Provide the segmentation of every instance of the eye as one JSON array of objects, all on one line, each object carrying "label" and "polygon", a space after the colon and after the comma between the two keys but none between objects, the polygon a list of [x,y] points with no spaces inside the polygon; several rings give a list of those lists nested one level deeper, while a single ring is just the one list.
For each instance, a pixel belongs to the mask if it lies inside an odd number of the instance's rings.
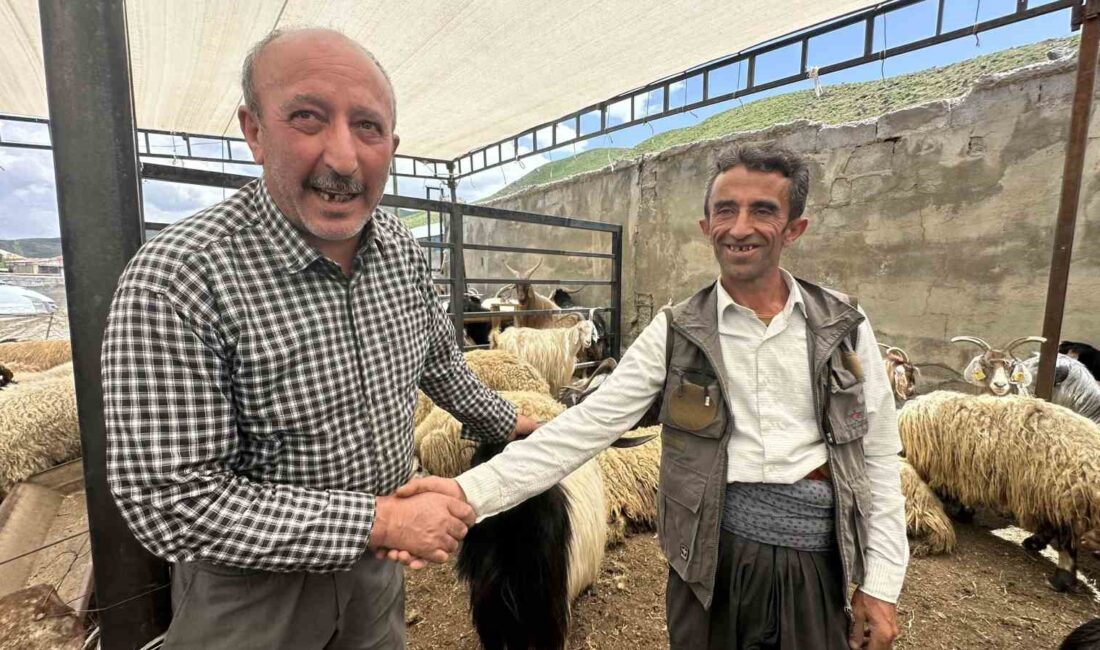
[{"label": "eye", "polygon": [[318,120],[319,116],[314,111],[305,109],[301,109],[295,111],[290,114],[289,119],[293,121],[311,121]]},{"label": "eye", "polygon": [[381,127],[377,122],[369,121],[363,121],[358,123],[358,128],[364,130],[376,132],[381,132]]}]

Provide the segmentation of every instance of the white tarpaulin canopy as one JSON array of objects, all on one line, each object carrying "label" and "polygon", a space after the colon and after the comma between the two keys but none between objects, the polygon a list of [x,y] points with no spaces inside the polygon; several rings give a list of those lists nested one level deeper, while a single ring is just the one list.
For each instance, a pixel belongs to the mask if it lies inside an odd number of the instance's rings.
[{"label": "white tarpaulin canopy", "polygon": [[56,302],[50,298],[34,291],[16,286],[0,285],[0,316],[24,316],[47,315],[54,313],[57,308]]},{"label": "white tarpaulin canopy", "polygon": [[[468,0],[464,1],[352,0],[127,0],[127,6],[137,126],[193,134],[239,136],[234,113],[240,102],[239,69],[247,48],[275,27],[315,25],[337,27],[372,50],[388,69],[397,91],[402,153],[448,160],[536,125],[692,67],[877,3],[865,0]],[[47,108],[37,0],[0,0],[0,113],[46,118]]]}]

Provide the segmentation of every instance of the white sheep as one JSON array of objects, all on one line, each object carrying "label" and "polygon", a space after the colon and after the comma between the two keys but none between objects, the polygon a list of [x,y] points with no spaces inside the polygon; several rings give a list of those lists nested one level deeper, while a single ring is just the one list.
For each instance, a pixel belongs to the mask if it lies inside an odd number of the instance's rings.
[{"label": "white sheep", "polygon": [[[496,391],[523,391],[549,394],[549,385],[536,368],[520,360],[513,354],[504,350],[475,350],[464,353],[465,361],[472,373],[489,388]],[[414,428],[419,426],[434,407],[434,403],[422,391],[418,391],[417,401],[414,412]]]},{"label": "white sheep", "polygon": [[77,457],[80,452],[80,438],[72,370],[49,377],[29,379],[6,387],[0,394],[0,495],[4,494],[16,483],[36,473]]},{"label": "white sheep", "polygon": [[932,393],[909,402],[899,413],[899,430],[908,461],[932,488],[972,507],[982,506],[1013,514],[1021,527],[1037,534],[1031,540],[1054,540],[1060,554],[1059,568],[1049,580],[1056,590],[1067,590],[1076,580],[1076,554],[1083,541],[1100,537],[1100,449],[1096,444],[1100,431],[1095,423],[1060,406],[1036,398],[1020,397],[969,396],[945,391]]},{"label": "white sheep", "polygon": [[582,321],[569,328],[555,329],[538,329],[519,327],[509,328],[503,331],[493,331],[490,336],[490,349],[503,349],[511,352],[521,360],[532,364],[548,382],[552,394],[557,394],[562,387],[570,383],[575,369],[577,353],[591,346],[594,340],[594,326],[591,321]]},{"label": "white sheep", "polygon": [[915,541],[911,546],[911,553],[915,556],[946,554],[953,551],[956,545],[956,535],[952,524],[939,498],[907,460],[901,459],[900,466],[902,494],[905,498],[906,533]]}]

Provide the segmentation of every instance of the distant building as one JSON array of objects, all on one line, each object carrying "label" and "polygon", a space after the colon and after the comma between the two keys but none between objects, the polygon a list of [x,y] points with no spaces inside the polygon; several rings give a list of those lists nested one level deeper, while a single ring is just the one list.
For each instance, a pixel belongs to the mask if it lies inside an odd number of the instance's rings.
[{"label": "distant building", "polygon": [[4,259],[4,265],[9,273],[35,275],[61,275],[63,272],[63,259],[61,256],[37,259],[12,256]]}]

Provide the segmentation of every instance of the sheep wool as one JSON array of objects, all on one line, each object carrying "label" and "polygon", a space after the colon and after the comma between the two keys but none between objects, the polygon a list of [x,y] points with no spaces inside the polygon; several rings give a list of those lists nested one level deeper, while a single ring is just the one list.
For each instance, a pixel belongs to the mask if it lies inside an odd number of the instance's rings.
[{"label": "sheep wool", "polygon": [[[549,394],[549,385],[534,366],[519,360],[513,353],[503,350],[474,350],[465,353],[464,357],[468,366],[475,376],[490,389],[497,391],[525,391]],[[418,391],[414,415],[414,428],[419,426],[435,406],[423,391]]]},{"label": "sheep wool", "polygon": [[67,340],[46,340],[44,341],[28,341],[4,343],[0,344],[0,362],[7,366],[15,373],[24,372],[36,372],[49,369],[72,360],[71,342]]},{"label": "sheep wool", "polygon": [[[461,423],[443,409],[435,406],[415,431],[415,449],[424,470],[433,475],[447,477],[455,477],[470,467],[476,443],[461,438]],[[500,393],[501,397],[515,406],[518,413],[542,421],[553,419],[566,408],[547,394],[528,391],[505,391]]]},{"label": "sheep wool", "polygon": [[631,533],[656,530],[657,521],[657,497],[661,451],[660,426],[653,426],[632,431],[626,436],[635,437],[656,434],[657,438],[639,446],[627,448],[610,448],[602,452],[596,457],[600,470],[606,495],[608,534],[608,543],[615,544],[624,540]]},{"label": "sheep wool", "polygon": [[911,547],[911,555],[918,556],[947,554],[954,551],[956,544],[956,535],[952,524],[944,509],[941,501],[906,459],[900,459],[900,467],[902,492],[906,500],[905,505],[906,528],[909,535],[914,541]]},{"label": "sheep wool", "polygon": [[13,384],[0,393],[0,495],[6,494],[15,484],[36,473],[77,457],[80,453],[80,441],[75,392],[72,373],[68,373],[27,384]]},{"label": "sheep wool", "polygon": [[510,351],[521,360],[529,363],[535,367],[550,385],[550,393],[556,394],[571,381],[575,369],[577,352],[591,346],[594,340],[595,327],[591,321],[581,321],[572,327],[561,329],[538,329],[519,327],[509,328],[501,332],[494,330],[490,335],[490,348]]},{"label": "sheep wool", "polygon": [[1071,531],[1074,541],[1100,526],[1100,494],[1094,488],[1100,484],[1100,450],[1097,446],[1100,429],[1093,422],[1065,408],[1032,397],[967,396],[949,392],[936,392],[911,401],[899,413],[899,430],[908,461],[921,476],[926,478],[930,487],[955,498],[969,507],[982,506],[1012,513],[1022,528],[1035,532],[1050,528]]}]

